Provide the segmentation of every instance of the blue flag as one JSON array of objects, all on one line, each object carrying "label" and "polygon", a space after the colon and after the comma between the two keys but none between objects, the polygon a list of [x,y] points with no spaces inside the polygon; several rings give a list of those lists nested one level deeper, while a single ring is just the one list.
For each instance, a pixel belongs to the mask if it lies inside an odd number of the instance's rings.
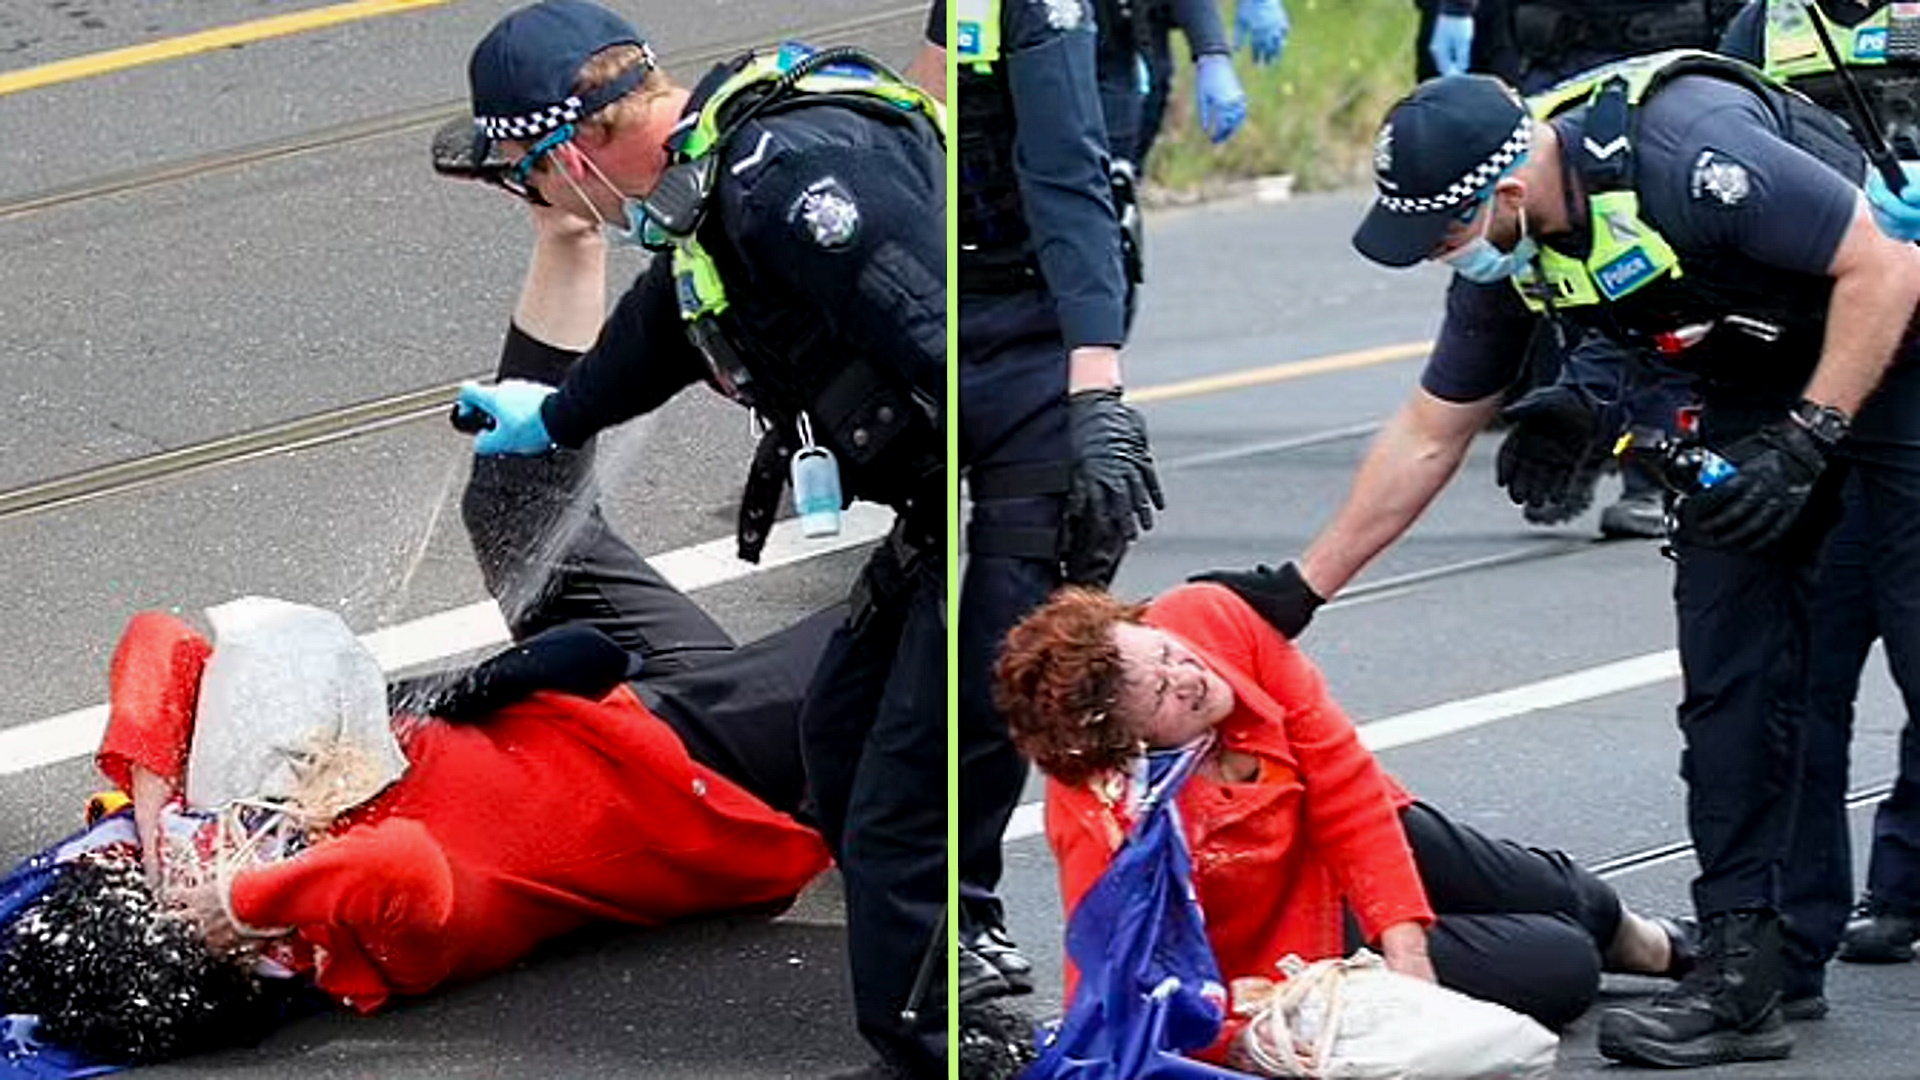
[{"label": "blue flag", "polygon": [[1066,937],[1067,950],[1080,972],[1080,983],[1059,1028],[1020,1080],[1244,1080],[1244,1075],[1183,1056],[1185,1052],[1206,1048],[1219,1036],[1224,1020],[1221,979],[1191,882],[1191,860],[1172,798],[1205,751],[1205,746],[1148,758],[1147,793],[1131,834],[1070,916]]}]

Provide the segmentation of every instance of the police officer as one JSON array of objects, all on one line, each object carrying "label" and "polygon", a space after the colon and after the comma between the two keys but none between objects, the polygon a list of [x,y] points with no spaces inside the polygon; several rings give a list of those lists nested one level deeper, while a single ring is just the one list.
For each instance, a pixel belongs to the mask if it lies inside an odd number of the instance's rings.
[{"label": "police officer", "polygon": [[[1374,158],[1380,194],[1354,239],[1362,255],[1394,267],[1438,257],[1456,269],[1444,323],[1418,390],[1377,440],[1345,504],[1296,565],[1219,574],[1293,632],[1410,525],[1455,471],[1513,375],[1529,331],[1542,317],[1607,333],[1634,349],[1666,346],[1702,389],[1701,439],[1735,470],[1679,501],[1675,591],[1685,695],[1679,710],[1690,831],[1701,869],[1692,891],[1702,923],[1701,964],[1675,991],[1642,1006],[1606,1010],[1598,1026],[1601,1053],[1622,1061],[1675,1066],[1786,1056],[1792,1041],[1783,1023],[1778,879],[1788,844],[1806,687],[1807,620],[1816,548],[1837,514],[1839,489],[1850,471],[1920,466],[1920,451],[1881,441],[1920,415],[1920,345],[1911,322],[1920,293],[1920,251],[1878,231],[1855,184],[1865,171],[1861,150],[1832,116],[1731,60],[1685,51],[1646,57],[1587,74],[1527,107],[1498,81],[1474,75],[1431,80],[1395,107],[1379,133]],[[1517,425],[1514,434],[1574,450],[1611,434],[1589,419],[1541,415]]]},{"label": "police officer", "polygon": [[946,893],[943,395],[945,374],[944,161],[941,107],[861,54],[786,47],[720,64],[689,92],[660,72],[646,40],[619,16],[584,0],[547,0],[503,17],[476,48],[469,68],[479,160],[498,148],[500,185],[604,225],[615,237],[660,251],[618,303],[597,341],[557,388],[513,380],[460,390],[466,419],[488,426],[475,442],[478,453],[534,454],[583,443],[601,429],[657,408],[685,387],[703,382],[751,409],[766,431],[748,479],[739,528],[742,555],[756,558],[788,475],[807,527],[830,526],[844,496],[881,502],[898,511],[896,527],[864,567],[848,622],[836,634],[809,691],[800,732],[813,813],[845,877],[856,1021],[891,1075],[945,1075],[944,994],[937,988],[911,1001],[922,960],[935,945]]},{"label": "police officer", "polygon": [[[1417,64],[1421,78],[1470,70],[1495,75],[1532,94],[1601,63],[1669,48],[1714,49],[1739,0],[1439,0],[1423,5]],[[1603,465],[1611,463],[1603,456],[1575,463],[1532,462],[1541,484],[1515,492],[1529,522],[1546,526],[1572,520],[1588,508]],[[1619,394],[1619,405],[1638,426],[1674,431],[1676,415],[1693,404],[1688,381],[1662,366],[1656,356],[1608,360],[1615,368],[1630,363],[1636,376],[1608,392]],[[1653,538],[1666,534],[1666,520],[1659,482],[1637,462],[1623,465],[1621,497],[1602,511],[1599,523],[1603,536]],[[1569,351],[1576,346],[1596,354],[1610,347],[1604,338],[1565,343],[1552,331],[1543,330],[1521,384],[1511,389],[1519,414],[1559,407],[1554,393],[1523,399],[1527,391],[1552,384]]]},{"label": "police officer", "polygon": [[960,1000],[1031,988],[1031,966],[1007,938],[998,888],[1001,838],[1020,796],[1027,771],[991,698],[991,668],[1007,629],[1063,581],[1107,582],[1128,545],[1162,504],[1142,419],[1120,397],[1126,292],[1096,80],[1094,15],[1084,0],[960,0],[956,7],[960,115],[960,456],[972,502],[960,615]]},{"label": "police officer", "polygon": [[[1811,632],[1810,703],[1800,805],[1783,885],[1791,996],[1822,998],[1824,962],[1833,956],[1866,963],[1910,960],[1920,929],[1920,734],[1913,727],[1920,710],[1920,627],[1911,616],[1920,600],[1920,477],[1889,468],[1853,471],[1844,483],[1844,513],[1822,556]],[[1920,159],[1920,16],[1897,15],[1886,3],[1755,0],[1732,22],[1722,51],[1760,65],[1835,114],[1854,116],[1842,79],[1850,79],[1895,153],[1910,161]],[[1853,886],[1851,842],[1846,806],[1853,711],[1862,666],[1875,639],[1882,640],[1908,712],[1894,792],[1876,811],[1863,917],[1847,925]],[[1881,441],[1920,442],[1918,430],[1885,432]],[[1819,36],[1822,28],[1835,51],[1830,57]],[[1904,455],[1895,453],[1888,464],[1898,466]],[[1862,443],[1861,452],[1878,452],[1878,447]]]}]

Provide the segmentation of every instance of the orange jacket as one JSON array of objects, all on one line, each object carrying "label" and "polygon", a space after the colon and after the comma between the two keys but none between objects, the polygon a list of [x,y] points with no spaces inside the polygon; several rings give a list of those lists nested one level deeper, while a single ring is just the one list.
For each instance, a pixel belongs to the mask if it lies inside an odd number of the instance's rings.
[{"label": "orange jacket", "polygon": [[[703,913],[774,903],[795,896],[829,861],[820,837],[689,758],[678,737],[623,686],[600,702],[541,692],[472,726],[428,720],[402,726],[409,770],[389,788],[336,823],[333,835],[291,859],[237,872],[231,889],[234,914],[253,927],[292,927],[316,958],[315,982],[321,989],[366,1013],[396,994],[411,994],[501,970],[547,939],[601,919],[646,925]],[[211,648],[195,631],[171,616],[148,611],[133,618],[112,661],[110,719],[96,761],[103,774],[127,791],[134,763],[178,783],[187,767],[200,675]]]},{"label": "orange jacket", "polygon": [[[1192,855],[1195,886],[1216,958],[1226,979],[1253,976],[1276,978],[1275,964],[1290,952],[1310,961],[1344,954],[1342,899],[1351,906],[1369,940],[1396,922],[1434,920],[1397,812],[1413,799],[1381,769],[1304,655],[1227,588],[1205,584],[1177,587],[1152,603],[1146,621],[1191,645],[1233,687],[1236,709],[1217,727],[1218,746],[1258,757],[1262,771],[1256,781],[1233,784],[1196,771],[1176,799]],[[1128,828],[1116,781],[1072,789],[1050,779],[1047,790],[1047,832],[1060,868],[1061,894],[1069,913],[1102,872]],[[1076,974],[1069,968],[1069,996]]]}]

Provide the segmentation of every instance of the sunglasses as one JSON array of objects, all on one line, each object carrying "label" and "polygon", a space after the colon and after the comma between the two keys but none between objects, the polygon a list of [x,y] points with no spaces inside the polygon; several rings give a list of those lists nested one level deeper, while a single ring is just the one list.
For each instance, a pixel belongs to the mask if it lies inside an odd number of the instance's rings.
[{"label": "sunglasses", "polygon": [[455,118],[442,125],[435,135],[432,147],[433,167],[443,176],[480,181],[534,205],[551,205],[530,182],[531,174],[540,161],[575,135],[573,125],[565,125],[546,136],[518,160],[510,161],[502,153],[498,144],[477,136],[472,122],[464,118]]}]

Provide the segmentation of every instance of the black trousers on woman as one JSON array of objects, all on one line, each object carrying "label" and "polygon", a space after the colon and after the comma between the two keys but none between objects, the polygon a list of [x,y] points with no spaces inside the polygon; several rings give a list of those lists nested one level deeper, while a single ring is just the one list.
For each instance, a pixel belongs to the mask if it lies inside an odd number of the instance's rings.
[{"label": "black trousers on woman", "polygon": [[[1399,815],[1437,921],[1429,933],[1429,952],[1441,985],[1522,1012],[1555,1029],[1583,1014],[1597,997],[1605,950],[1618,929],[1625,910],[1613,888],[1563,853],[1490,838],[1471,827],[1453,821],[1429,805],[1415,801]],[[1349,921],[1349,945],[1359,946],[1357,927]]]}]

